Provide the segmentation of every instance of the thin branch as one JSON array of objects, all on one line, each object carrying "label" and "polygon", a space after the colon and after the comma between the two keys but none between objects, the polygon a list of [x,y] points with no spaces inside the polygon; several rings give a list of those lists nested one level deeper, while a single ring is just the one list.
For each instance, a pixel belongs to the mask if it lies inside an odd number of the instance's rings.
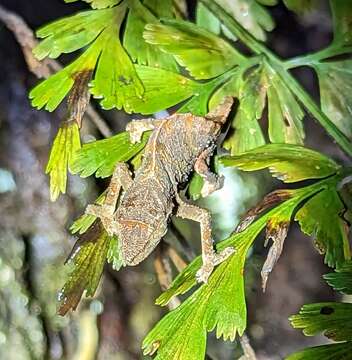
[{"label": "thin branch", "polygon": [[[7,28],[13,33],[17,41],[21,47],[29,70],[38,78],[48,78],[49,76],[62,69],[62,66],[55,60],[51,59],[47,59],[40,61],[36,59],[32,52],[35,46],[37,46],[38,42],[35,37],[33,32],[20,16],[8,10],[1,5],[0,6],[0,21],[4,23]],[[87,109],[86,114],[91,121],[92,121],[104,137],[108,137],[112,136],[112,132],[107,124],[94,109],[90,104]]]},{"label": "thin branch", "polygon": [[[170,246],[163,241],[162,240],[157,249],[156,256],[154,262],[154,266],[157,276],[158,280],[163,291],[167,289],[170,285],[172,281],[172,274],[171,265],[169,259],[167,255]],[[168,305],[169,309],[172,310],[180,305],[180,301],[178,298],[174,297]]]},{"label": "thin branch", "polygon": [[180,273],[187,265],[187,264],[181,257],[173,247],[169,246],[168,245],[167,253],[172,262],[175,266]]},{"label": "thin branch", "polygon": [[244,355],[238,360],[257,360],[255,352],[252,347],[249,340],[248,336],[244,333],[240,338],[240,342]]}]

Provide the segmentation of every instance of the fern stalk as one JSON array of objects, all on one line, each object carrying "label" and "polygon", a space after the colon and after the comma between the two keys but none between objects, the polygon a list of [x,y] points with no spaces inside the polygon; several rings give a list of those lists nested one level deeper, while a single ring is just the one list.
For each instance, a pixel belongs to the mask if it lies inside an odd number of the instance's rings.
[{"label": "fern stalk", "polygon": [[344,135],[330,119],[327,115],[324,114],[312,98],[289,72],[285,62],[278,57],[272,52],[262,43],[256,39],[234,19],[220,6],[212,0],[201,0],[202,3],[209,8],[230,31],[239,39],[254,53],[258,55],[262,54],[270,61],[271,65],[282,78],[288,87],[293,91],[297,98],[316,119],[320,124],[342,149],[347,154],[352,158],[352,145],[348,138]]}]

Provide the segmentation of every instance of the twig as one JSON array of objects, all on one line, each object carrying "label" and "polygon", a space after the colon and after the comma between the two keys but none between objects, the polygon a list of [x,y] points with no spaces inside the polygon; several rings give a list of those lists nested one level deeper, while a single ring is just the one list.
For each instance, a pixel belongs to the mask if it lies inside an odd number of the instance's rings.
[{"label": "twig", "polygon": [[[169,245],[162,241],[159,245],[156,252],[156,256],[154,262],[154,266],[157,276],[158,280],[163,291],[167,289],[170,285],[172,281],[172,272],[169,259],[168,260],[167,254],[170,247]],[[170,310],[174,309],[180,305],[180,300],[175,297],[169,302],[168,306]]]},{"label": "twig", "polygon": [[244,333],[242,337],[240,337],[240,343],[244,354],[245,355],[241,356],[240,360],[256,360],[256,356],[255,352],[252,347],[249,340],[248,336]]},{"label": "twig", "polygon": [[180,256],[176,251],[175,249],[170,246],[168,246],[167,253],[169,257],[179,272],[181,272],[187,265],[187,264]]},{"label": "twig", "polygon": [[[17,41],[21,47],[29,70],[38,78],[48,78],[49,76],[62,69],[62,67],[57,60],[50,59],[46,59],[42,61],[38,61],[35,57],[32,52],[34,48],[39,42],[35,39],[34,33],[20,16],[8,10],[1,5],[0,6],[0,21],[4,23],[7,28],[13,33]],[[86,114],[88,117],[101,133],[104,137],[108,137],[112,136],[112,132],[107,124],[94,109],[90,104],[87,109]]]}]

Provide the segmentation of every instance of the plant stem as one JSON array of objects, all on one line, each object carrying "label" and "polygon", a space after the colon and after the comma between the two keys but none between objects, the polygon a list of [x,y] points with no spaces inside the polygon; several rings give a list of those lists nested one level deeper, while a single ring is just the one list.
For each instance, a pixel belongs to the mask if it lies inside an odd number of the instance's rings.
[{"label": "plant stem", "polygon": [[345,47],[341,48],[342,47],[337,47],[332,44],[332,45],[314,53],[311,53],[289,59],[284,61],[284,66],[286,70],[302,66],[310,66],[316,64],[325,59],[331,58],[337,56],[346,54],[350,54],[352,51],[352,47],[350,46]]},{"label": "plant stem", "polygon": [[271,65],[294,94],[297,98],[316,119],[327,132],[345,152],[347,154],[352,158],[352,145],[349,140],[337,127],[330,119],[329,117],[324,114],[316,103],[312,98],[291,74],[288,70],[286,63],[272,52],[262,43],[255,38],[245,29],[230,15],[220,6],[214,0],[201,0],[201,2],[209,8],[229,30],[235,34],[237,38],[241,40],[252,52],[258,55],[262,54],[267,58]]}]

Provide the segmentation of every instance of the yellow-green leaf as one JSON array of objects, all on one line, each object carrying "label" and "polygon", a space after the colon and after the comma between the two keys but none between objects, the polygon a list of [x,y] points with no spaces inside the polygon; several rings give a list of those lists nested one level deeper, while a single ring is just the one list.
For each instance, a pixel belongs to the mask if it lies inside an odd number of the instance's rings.
[{"label": "yellow-green leaf", "polygon": [[199,79],[207,79],[215,77],[222,74],[228,70],[246,60],[247,59],[232,46],[224,40],[210,32],[189,22],[172,20],[165,20],[160,24],[148,24],[143,36],[148,43],[158,46],[164,51],[173,55],[179,64],[187,69],[194,78]]},{"label": "yellow-green leaf", "polygon": [[66,193],[67,175],[67,170],[71,167],[73,154],[81,147],[78,124],[74,121],[70,121],[68,122],[63,122],[57,134],[52,147],[48,163],[46,168],[46,172],[50,177],[50,188],[51,200],[55,201],[61,193]]},{"label": "yellow-green leaf", "polygon": [[86,291],[86,296],[93,296],[99,283],[103,270],[111,240],[105,231],[100,221],[96,221],[89,230],[89,231],[82,235],[76,243],[68,259],[68,263],[72,263],[73,267],[68,280],[62,289],[59,294],[59,307],[58,314],[65,315],[70,309],[75,310],[82,296],[84,291]]},{"label": "yellow-green leaf", "polygon": [[290,144],[267,144],[267,145],[254,149],[240,155],[234,156],[224,156],[218,160],[226,166],[235,166],[244,171],[253,171],[268,168],[273,175],[283,181],[288,183],[300,181],[308,179],[320,179],[335,174],[341,167],[331,159],[318,152],[302,146]]}]

